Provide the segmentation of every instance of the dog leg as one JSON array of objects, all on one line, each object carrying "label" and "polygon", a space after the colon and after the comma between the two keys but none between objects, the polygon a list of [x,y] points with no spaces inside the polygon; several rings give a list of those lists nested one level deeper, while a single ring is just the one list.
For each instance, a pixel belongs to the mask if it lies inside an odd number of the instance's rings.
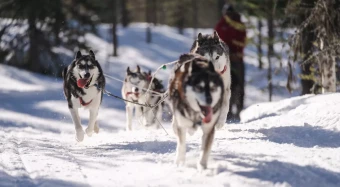
[{"label": "dog leg", "polygon": [[90,109],[89,113],[90,113],[89,123],[88,126],[85,131],[88,136],[91,137],[93,133],[95,124],[96,122],[97,117],[98,113],[98,108],[94,109]]},{"label": "dog leg", "polygon": [[186,129],[181,127],[177,127],[177,141],[176,154],[176,158],[175,163],[177,166],[181,166],[185,164],[186,146]]},{"label": "dog leg", "polygon": [[157,115],[156,113],[155,119],[156,117],[155,121],[156,125],[156,129],[159,129],[161,126],[160,122],[161,124],[162,121],[162,115],[163,111],[162,110],[162,106],[159,106],[157,110],[156,111]]},{"label": "dog leg", "polygon": [[207,168],[207,163],[210,153],[214,137],[215,129],[214,127],[210,127],[204,128],[203,126],[203,132],[201,149],[199,162],[197,163],[197,167],[199,171],[201,171]]},{"label": "dog leg", "polygon": [[226,90],[226,92],[225,97],[223,102],[219,119],[215,126],[216,129],[218,130],[222,128],[226,122],[227,116],[229,111],[230,99],[230,90]]},{"label": "dog leg", "polygon": [[[135,108],[135,115],[137,120],[140,125],[146,125],[146,122],[144,122],[145,120],[144,118],[146,117],[146,113],[143,113],[142,108],[143,107],[137,106]],[[151,112],[150,110],[149,112]]]},{"label": "dog leg", "polygon": [[82,128],[80,119],[78,111],[78,109],[70,108],[69,108],[72,118],[73,122],[75,126],[76,134],[76,140],[79,142],[83,141],[84,137],[84,132]]},{"label": "dog leg", "polygon": [[97,135],[99,132],[99,128],[98,121],[96,121],[94,127],[94,131]]},{"label": "dog leg", "polygon": [[126,127],[126,131],[131,131],[132,129],[132,123],[133,107],[128,105],[126,105],[126,120],[127,118]]}]

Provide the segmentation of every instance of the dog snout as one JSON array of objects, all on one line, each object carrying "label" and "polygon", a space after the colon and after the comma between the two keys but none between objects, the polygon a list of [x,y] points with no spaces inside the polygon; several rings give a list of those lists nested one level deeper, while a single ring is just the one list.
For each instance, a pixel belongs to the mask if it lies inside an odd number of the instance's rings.
[{"label": "dog snout", "polygon": [[134,87],[133,90],[133,92],[138,92],[139,90],[139,88],[138,87]]},{"label": "dog snout", "polygon": [[84,78],[89,78],[90,77],[90,73],[88,71],[86,74],[85,72]]},{"label": "dog snout", "polygon": [[209,106],[212,102],[212,98],[211,95],[207,95],[206,98],[206,102]]}]

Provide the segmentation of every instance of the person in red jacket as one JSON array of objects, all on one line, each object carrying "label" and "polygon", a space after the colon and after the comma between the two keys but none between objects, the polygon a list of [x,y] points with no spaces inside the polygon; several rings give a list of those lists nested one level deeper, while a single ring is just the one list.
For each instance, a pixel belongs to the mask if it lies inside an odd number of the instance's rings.
[{"label": "person in red jacket", "polygon": [[235,11],[233,7],[229,5],[225,5],[222,10],[223,15],[217,24],[215,28],[220,38],[228,45],[230,54],[231,70],[231,90],[230,107],[227,119],[229,121],[240,121],[240,113],[243,108],[244,102],[245,76],[245,68],[243,60],[244,49],[246,42],[246,30],[245,26],[241,21],[241,17],[239,13]]}]

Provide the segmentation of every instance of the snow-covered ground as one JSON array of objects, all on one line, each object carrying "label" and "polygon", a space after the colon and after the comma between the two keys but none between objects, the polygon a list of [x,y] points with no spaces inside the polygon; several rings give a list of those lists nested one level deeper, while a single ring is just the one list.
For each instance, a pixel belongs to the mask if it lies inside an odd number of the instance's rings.
[{"label": "snow-covered ground", "polygon": [[[177,168],[173,163],[175,155],[176,140],[168,123],[163,123],[169,135],[162,130],[145,130],[134,123],[137,130],[128,133],[124,131],[125,117],[123,102],[105,96],[99,115],[100,133],[90,138],[86,137],[83,143],[77,143],[74,138],[74,128],[62,92],[62,80],[31,73],[4,65],[0,65],[0,186],[340,186],[340,94],[332,94],[315,96],[311,95],[281,100],[290,96],[280,88],[274,99],[279,101],[271,103],[259,103],[267,100],[266,91],[261,89],[264,84],[265,70],[259,72],[254,65],[256,61],[246,60],[247,70],[246,106],[251,106],[242,113],[242,124],[229,124],[217,131],[207,171],[200,173],[195,168],[200,146],[200,132],[188,137],[187,165]],[[119,51],[120,57],[116,59],[105,57],[111,50],[108,39],[102,34],[109,31],[104,25],[101,29],[102,39],[89,33],[85,38],[91,42],[100,62],[108,61],[110,63],[102,63],[105,72],[119,78],[123,77],[127,66],[139,64],[153,70],[162,63],[174,60],[189,49],[192,41],[192,31],[188,30],[184,36],[177,34],[175,29],[163,26],[154,29],[154,42],[147,46],[144,41],[145,24],[135,24],[128,28],[119,30],[121,47]],[[108,90],[118,94],[121,84],[108,79]],[[86,111],[81,111],[83,125],[87,125],[88,119]],[[284,85],[283,75],[275,80],[278,85]],[[167,71],[162,70],[160,76],[166,83]],[[200,30],[207,33],[212,30]],[[247,49],[248,55],[252,49]]]}]

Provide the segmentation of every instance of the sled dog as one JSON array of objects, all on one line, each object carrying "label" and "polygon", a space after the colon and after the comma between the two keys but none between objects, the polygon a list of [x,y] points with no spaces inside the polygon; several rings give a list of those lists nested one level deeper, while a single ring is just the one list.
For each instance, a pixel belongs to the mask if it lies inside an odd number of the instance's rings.
[{"label": "sled dog", "polygon": [[222,77],[224,85],[224,99],[221,114],[216,126],[217,128],[221,128],[224,124],[228,115],[231,92],[230,90],[231,80],[231,73],[229,55],[229,49],[227,45],[220,39],[216,31],[211,35],[203,35],[199,33],[197,38],[194,42],[190,51],[192,53],[200,54],[213,63],[215,69]]},{"label": "sled dog", "polygon": [[[140,67],[137,64],[137,68],[135,71],[131,71],[129,66],[127,69],[122,89],[122,95],[124,99],[137,103],[145,105],[154,106],[161,98],[158,93],[164,93],[163,86],[160,81],[155,77],[150,88],[152,92],[146,93],[147,90],[150,84],[151,78],[151,72],[146,73],[141,71]],[[159,105],[152,110],[148,107],[143,106],[128,102],[126,102],[126,131],[132,131],[132,126],[133,112],[135,112],[135,116],[139,122],[145,126],[150,126],[155,125],[158,129],[160,124],[156,121],[161,119],[162,111],[162,105]]]},{"label": "sled dog", "polygon": [[91,137],[93,132],[98,133],[99,129],[97,118],[99,107],[101,103],[103,95],[103,90],[105,86],[105,79],[100,65],[95,58],[95,54],[90,50],[88,55],[82,55],[80,51],[77,52],[75,58],[71,64],[63,70],[62,74],[64,82],[63,84],[64,94],[68,103],[68,107],[72,117],[73,122],[75,126],[76,134],[76,140],[80,142],[84,140],[84,133],[78,111],[79,108],[84,108],[89,110],[89,122],[88,126],[85,131],[88,136]]},{"label": "sled dog", "polygon": [[199,170],[206,169],[208,159],[213,141],[215,130],[215,126],[219,120],[223,108],[222,103],[224,103],[224,85],[221,76],[215,69],[216,69],[211,61],[198,54],[185,54],[180,56],[178,63],[176,64],[175,69],[169,83],[169,98],[170,104],[173,114],[172,126],[177,139],[176,157],[175,162],[178,165],[183,165],[185,161],[186,147],[185,143],[187,132],[191,134],[199,127],[202,129],[203,133],[200,157],[197,166]]}]

